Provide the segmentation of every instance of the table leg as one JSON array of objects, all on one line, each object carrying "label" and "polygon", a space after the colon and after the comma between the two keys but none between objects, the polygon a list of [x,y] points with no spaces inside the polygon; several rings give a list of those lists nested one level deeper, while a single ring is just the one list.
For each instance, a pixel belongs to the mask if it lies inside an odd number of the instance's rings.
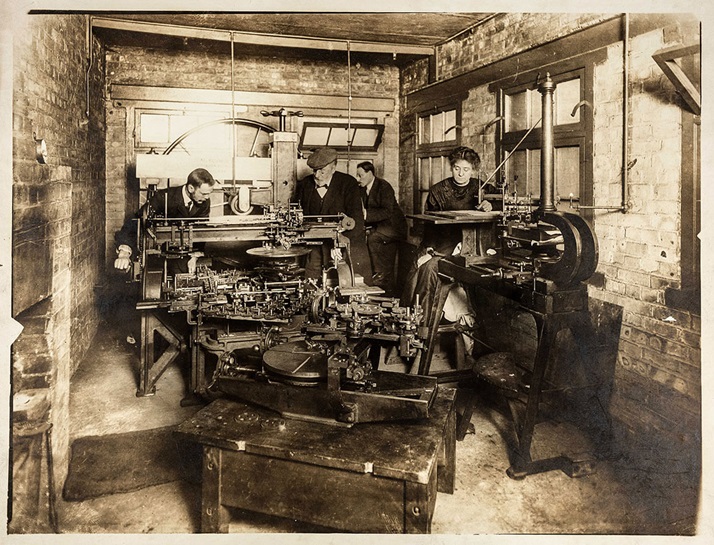
[{"label": "table leg", "polygon": [[409,481],[405,482],[405,498],[404,503],[405,515],[404,517],[405,523],[404,534],[431,533],[431,524],[436,495],[436,471],[434,471],[429,483],[423,484]]},{"label": "table leg", "polygon": [[228,533],[230,516],[227,508],[222,505],[221,489],[222,485],[221,449],[214,447],[204,446],[202,480],[201,533]]}]

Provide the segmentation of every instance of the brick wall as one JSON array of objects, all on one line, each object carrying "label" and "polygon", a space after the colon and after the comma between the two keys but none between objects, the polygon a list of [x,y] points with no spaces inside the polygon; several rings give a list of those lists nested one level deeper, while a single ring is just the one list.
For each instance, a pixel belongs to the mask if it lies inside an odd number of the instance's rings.
[{"label": "brick wall", "polygon": [[[151,49],[127,46],[113,46],[111,51],[107,53],[107,66],[108,84],[118,84],[207,89],[231,89],[231,53],[198,52],[187,49]],[[336,55],[324,55],[325,59],[315,58],[288,58],[276,55],[267,56],[245,55],[236,50],[234,62],[234,85],[236,91],[272,92],[276,93],[346,95],[347,89],[347,72],[346,59],[338,59]],[[398,95],[399,83],[396,69],[389,65],[364,65],[353,60],[350,76],[353,96],[392,97]]]},{"label": "brick wall", "polygon": [[437,49],[437,81],[448,79],[523,51],[528,50],[614,17],[612,15],[573,13],[541,13],[537,14],[519,13],[509,13],[497,16],[441,45]]},{"label": "brick wall", "polygon": [[[85,354],[98,326],[95,290],[103,270],[104,240],[104,160],[103,55],[97,42],[93,43],[93,63],[90,71],[89,106],[91,113],[87,116],[87,89],[85,77],[88,70],[87,20],[82,15],[18,15],[13,27],[13,316],[27,327],[13,346],[13,392],[31,388],[49,388],[51,404],[49,417],[53,424],[53,441],[57,485],[61,487],[67,468],[69,417],[68,410],[70,377]],[[47,165],[36,162],[33,135],[46,140],[48,152]]]},{"label": "brick wall", "polygon": [[[630,44],[630,76],[629,155],[636,163],[629,173],[630,208],[627,213],[595,211],[593,223],[599,243],[598,281],[588,287],[592,300],[621,308],[622,319],[609,409],[615,423],[615,446],[641,457],[663,457],[670,462],[696,463],[701,439],[699,426],[701,398],[700,317],[665,306],[665,289],[681,287],[680,255],[681,203],[681,106],[671,85],[651,57],[657,50],[690,41],[698,35],[698,27],[690,16],[659,16],[660,26],[651,32],[633,34]],[[594,14],[503,14],[437,48],[437,78],[440,82],[612,18]],[[594,70],[594,204],[619,206],[621,198],[623,44],[619,42],[607,47],[607,59]],[[496,98],[484,85],[468,90],[468,98],[463,102],[462,143],[472,147],[482,155],[483,173],[490,173],[495,166],[494,129],[482,129],[496,114]],[[401,71],[402,93],[425,86],[427,65],[420,61]],[[527,341],[533,330],[525,320],[512,327],[526,358],[534,346]],[[414,156],[408,148],[402,148],[402,180],[413,175]],[[403,110],[401,120],[403,134],[410,134],[409,117]],[[512,319],[499,315],[492,322],[507,325]],[[568,55],[586,52],[567,51]]]},{"label": "brick wall", "polygon": [[[662,48],[677,45],[698,35],[697,30],[674,18],[661,28],[632,38],[630,45],[629,159],[636,162],[629,172],[629,208],[627,213],[598,213],[594,219],[600,247],[600,264],[597,270],[605,275],[604,287],[591,288],[591,296],[622,305],[623,320],[611,410],[622,424],[620,439],[644,453],[652,446],[640,444],[642,436],[677,451],[676,459],[684,459],[695,454],[689,447],[698,445],[700,440],[701,386],[700,317],[665,306],[665,289],[681,287],[680,261],[681,257],[681,106],[675,97],[673,87],[653,60],[652,55]],[[595,202],[617,203],[621,199],[619,177],[622,160],[622,43],[609,47],[607,61],[597,67],[595,77],[595,152],[594,156]]]}]

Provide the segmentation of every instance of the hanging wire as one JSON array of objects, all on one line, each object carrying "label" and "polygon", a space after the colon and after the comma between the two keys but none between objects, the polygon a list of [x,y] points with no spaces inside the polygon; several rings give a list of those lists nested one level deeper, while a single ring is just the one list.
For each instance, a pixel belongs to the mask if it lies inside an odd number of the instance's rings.
[{"label": "hanging wire", "polygon": [[235,130],[235,94],[234,71],[234,34],[231,30],[230,34],[231,48],[231,72],[230,76],[231,84],[231,147],[232,169],[232,185],[235,189],[236,181],[236,146],[235,137],[236,139]]},{"label": "hanging wire", "polygon": [[350,161],[351,157],[351,148],[352,140],[350,136],[351,132],[351,110],[352,96],[351,73],[351,52],[350,41],[346,41],[347,49],[348,89],[348,114],[347,137],[347,171],[349,172]]},{"label": "hanging wire", "polygon": [[536,127],[542,120],[540,117],[528,130],[514,147],[507,155],[503,160],[492,172],[486,179],[479,187],[479,192],[491,180],[500,169],[510,158],[518,149],[519,147],[526,138]]}]

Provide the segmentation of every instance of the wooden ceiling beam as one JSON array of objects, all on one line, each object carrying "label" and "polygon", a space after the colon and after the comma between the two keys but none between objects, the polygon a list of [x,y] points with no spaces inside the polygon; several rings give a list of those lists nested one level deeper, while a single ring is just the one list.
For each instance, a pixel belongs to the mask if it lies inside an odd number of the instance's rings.
[{"label": "wooden ceiling beam", "polygon": [[429,56],[434,54],[434,47],[430,46],[380,42],[352,41],[307,37],[254,33],[217,29],[193,27],[117,19],[105,17],[92,17],[92,27],[96,28],[155,34],[181,38],[210,40],[246,44],[293,48],[316,49],[334,51],[347,51],[356,52]]}]

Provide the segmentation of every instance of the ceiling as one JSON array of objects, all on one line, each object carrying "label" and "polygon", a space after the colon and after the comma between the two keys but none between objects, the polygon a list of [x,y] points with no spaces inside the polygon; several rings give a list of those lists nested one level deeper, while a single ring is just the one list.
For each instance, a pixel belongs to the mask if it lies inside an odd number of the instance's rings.
[{"label": "ceiling", "polygon": [[233,40],[250,48],[273,51],[277,48],[334,52],[349,50],[380,61],[387,55],[405,61],[431,54],[435,46],[491,17],[492,13],[416,12],[366,12],[352,13],[340,12],[198,13],[170,12],[158,13],[94,12],[92,16],[94,29],[104,37],[108,44],[154,47],[187,47],[190,43],[203,49],[217,47],[215,42],[225,42]]}]

